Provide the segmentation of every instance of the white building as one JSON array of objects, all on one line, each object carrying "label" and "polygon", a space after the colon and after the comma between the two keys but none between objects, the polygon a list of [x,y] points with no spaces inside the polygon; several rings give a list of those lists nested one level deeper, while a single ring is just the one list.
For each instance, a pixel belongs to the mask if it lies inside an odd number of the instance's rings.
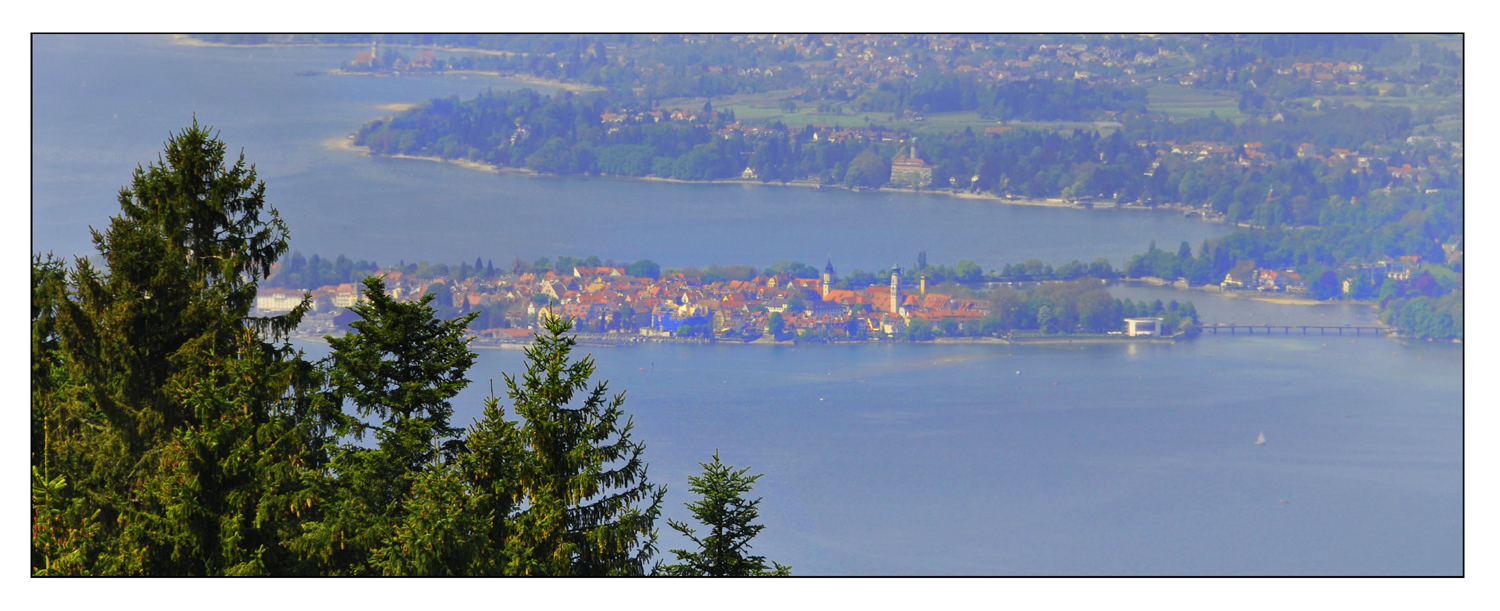
[{"label": "white building", "polygon": [[1161,334],[1161,323],[1163,319],[1159,317],[1150,317],[1146,318],[1126,318],[1127,328],[1125,335],[1132,337],[1145,336],[1155,336]]},{"label": "white building", "polygon": [[344,308],[350,307],[362,299],[362,295],[353,284],[340,284],[336,289],[332,302],[334,306]]},{"label": "white building", "polygon": [[258,290],[255,304],[257,309],[268,312],[289,312],[302,302],[303,294],[300,290],[267,288]]}]

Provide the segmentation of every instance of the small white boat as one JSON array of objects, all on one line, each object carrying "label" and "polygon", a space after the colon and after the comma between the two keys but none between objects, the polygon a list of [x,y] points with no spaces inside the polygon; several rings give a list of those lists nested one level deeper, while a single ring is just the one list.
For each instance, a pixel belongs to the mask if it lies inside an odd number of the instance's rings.
[{"label": "small white boat", "polygon": [[1259,438],[1255,441],[1255,445],[1266,445],[1266,440],[1263,432],[1261,432],[1258,437]]}]

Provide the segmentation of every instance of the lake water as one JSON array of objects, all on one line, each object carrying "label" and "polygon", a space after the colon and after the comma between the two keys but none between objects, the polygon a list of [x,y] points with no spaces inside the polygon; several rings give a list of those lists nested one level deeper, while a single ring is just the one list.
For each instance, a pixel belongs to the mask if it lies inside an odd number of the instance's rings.
[{"label": "lake water", "polygon": [[[766,526],[754,550],[810,574],[1462,574],[1462,349],[1451,345],[1401,342],[1367,336],[1212,337],[1174,344],[1014,346],[995,345],[711,346],[645,345],[591,350],[611,388],[624,390],[655,481],[668,484],[666,516],[686,518],[687,480],[717,447],[725,461],[767,474],[757,485]],[[241,49],[176,47],[164,37],[33,38],[33,248],[64,253],[90,252],[87,232],[117,210],[113,194],[194,111],[257,164],[303,253],[346,253],[356,258],[457,260],[592,254],[620,259],[651,258],[666,265],[768,263],[788,257],[814,263],[831,254],[840,269],[906,263],[924,248],[935,263],[969,257],[988,267],[1035,256],[1051,262],[1107,256],[1117,263],[1153,239],[1167,246],[1223,233],[1223,228],[1166,214],[1026,208],[927,195],[822,193],[801,189],[494,175],[426,162],[365,158],[321,146],[382,112],[378,105],[513,85],[498,79],[295,77],[295,71],[327,68],[353,54],[353,49]],[[1142,286],[1113,286],[1114,294],[1135,299],[1192,300],[1205,321],[1277,324],[1369,324],[1374,312],[1360,305],[1291,306]],[[472,422],[491,379],[522,370],[521,352],[485,350],[469,375],[476,382],[457,399],[456,422]],[[662,522],[661,550],[685,545]],[[327,346],[301,343],[315,357]]]},{"label": "lake water", "polygon": [[784,259],[820,264],[829,256],[842,272],[911,263],[922,249],[935,264],[971,259],[987,269],[1036,257],[1053,264],[1105,255],[1118,265],[1154,240],[1171,247],[1227,232],[1224,227],[1164,212],[1054,209],[1007,205],[935,194],[858,193],[756,185],[680,185],[631,180],[497,175],[419,160],[375,159],[327,148],[368,121],[391,113],[378,106],[450,95],[468,98],[487,88],[521,87],[521,83],[483,76],[408,77],[294,76],[297,71],[331,68],[352,57],[356,48],[209,48],[172,45],[167,37],[102,36],[80,37],[34,36],[33,168],[35,249],[63,254],[92,252],[86,227],[103,226],[118,209],[115,197],[136,165],[154,159],[167,135],[193,119],[219,128],[226,143],[243,149],[267,183],[267,197],[289,223],[295,249],[387,263],[425,259],[455,263],[481,257],[506,265],[514,258],[596,255],[624,261],[647,257],[667,266],[748,264],[762,266]]}]

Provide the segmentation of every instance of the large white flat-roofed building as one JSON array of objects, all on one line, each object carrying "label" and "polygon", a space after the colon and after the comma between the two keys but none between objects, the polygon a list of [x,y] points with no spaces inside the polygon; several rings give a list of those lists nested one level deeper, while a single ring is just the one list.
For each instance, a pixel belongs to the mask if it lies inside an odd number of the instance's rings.
[{"label": "large white flat-roofed building", "polygon": [[1125,335],[1132,337],[1143,336],[1153,336],[1160,335],[1161,331],[1160,325],[1163,319],[1158,317],[1150,317],[1146,318],[1126,318],[1127,329]]},{"label": "large white flat-roofed building", "polygon": [[287,289],[266,288],[258,290],[255,304],[256,308],[266,312],[289,312],[302,302],[303,295],[302,291]]}]

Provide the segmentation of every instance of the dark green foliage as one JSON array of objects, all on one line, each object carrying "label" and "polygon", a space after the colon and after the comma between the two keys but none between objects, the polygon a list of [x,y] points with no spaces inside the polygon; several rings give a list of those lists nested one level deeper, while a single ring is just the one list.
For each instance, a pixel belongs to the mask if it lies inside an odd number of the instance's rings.
[{"label": "dark green foliage", "polygon": [[906,329],[905,333],[907,341],[929,341],[934,339],[934,335],[932,325],[926,319],[918,317],[913,317]]},{"label": "dark green foliage", "polygon": [[1409,298],[1396,298],[1385,302],[1381,315],[1383,321],[1399,328],[1405,333],[1414,337],[1425,339],[1463,339],[1463,291],[1459,290],[1447,294],[1439,298],[1434,298],[1419,294]]},{"label": "dark green foliage", "polygon": [[[1463,191],[1417,192],[1403,187],[1359,195],[1357,202],[1332,196],[1320,213],[1320,226],[1292,229],[1277,228],[1242,230],[1230,235],[1205,241],[1195,257],[1185,257],[1181,246],[1176,256],[1152,246],[1126,263],[1125,274],[1130,277],[1152,276],[1170,280],[1182,277],[1193,285],[1218,284],[1236,266],[1297,270],[1307,284],[1308,295],[1317,299],[1378,297],[1384,305],[1395,297],[1420,295],[1435,298],[1461,291],[1461,281],[1443,285],[1416,275],[1407,288],[1394,280],[1383,286],[1372,281],[1368,274],[1349,271],[1352,266],[1414,255],[1428,261],[1445,261],[1442,242],[1463,236]],[[1419,304],[1408,317],[1404,311],[1383,309],[1382,318],[1405,332],[1419,336],[1449,338],[1462,336],[1461,308],[1456,315],[1447,307],[1430,310]],[[1435,267],[1443,273],[1461,278],[1462,260]],[[1350,279],[1350,294],[1343,294],[1343,279]],[[1417,312],[1431,313],[1432,319]]]},{"label": "dark green foliage", "polygon": [[625,270],[625,274],[633,277],[644,278],[658,278],[661,273],[661,269],[659,265],[647,259],[642,259],[626,266]]},{"label": "dark green foliage", "polygon": [[[647,467],[641,456],[645,445],[630,438],[634,422],[623,413],[624,393],[609,397],[604,381],[588,387],[596,366],[590,356],[573,362],[568,358],[577,339],[566,335],[573,325],[565,316],[548,317],[545,331],[526,352],[527,370],[521,377],[505,375],[507,393],[517,414],[525,419],[519,430],[525,456],[519,480],[527,492],[528,512],[541,516],[556,515],[561,518],[546,536],[526,541],[534,557],[548,560],[565,575],[644,575],[655,549],[656,533],[654,527],[665,488],[650,484],[646,476]],[[571,406],[576,394],[587,391],[580,405]]]},{"label": "dark green foliage", "polygon": [[69,551],[59,556],[58,538],[33,540],[33,569],[75,574],[199,575],[288,573],[300,565],[282,542],[296,530],[304,494],[297,471],[320,463],[321,404],[314,392],[318,374],[290,346],[271,343],[295,327],[307,304],[281,316],[259,319],[248,317],[258,284],[286,251],[286,230],[275,209],[264,203],[264,185],[242,158],[227,164],[224,144],[197,123],[171,137],[159,162],[136,170],[131,186],[120,193],[121,214],[93,238],[106,267],[103,271],[81,258],[65,278],[58,262],[38,260],[33,266],[33,465],[44,501],[33,500],[43,532],[70,532]]},{"label": "dark green foliage", "polygon": [[[330,337],[329,385],[335,400],[352,404],[358,417],[343,416],[335,432],[361,441],[366,432],[374,433],[374,448],[347,441],[333,450],[328,476],[315,480],[325,503],[320,520],[308,525],[306,534],[298,541],[298,549],[322,562],[324,572],[334,574],[378,574],[390,569],[372,556],[410,515],[404,506],[424,472],[437,466],[440,458],[451,460],[463,449],[458,430],[450,425],[451,398],[470,383],[464,376],[476,357],[464,337],[464,328],[477,314],[447,321],[437,320],[430,293],[417,302],[397,302],[386,294],[383,279],[374,276],[363,281],[366,300],[349,308],[360,319],[350,323],[351,332],[341,337]],[[426,479],[425,495],[442,491],[441,482]]]},{"label": "dark green foliage", "polygon": [[[811,279],[820,277],[821,273],[818,269],[800,262],[783,260],[767,266],[762,273],[768,275],[785,274],[794,278],[804,278]],[[738,279],[749,279],[747,278],[735,278]]]},{"label": "dark green foliage", "polygon": [[874,150],[866,150],[853,158],[844,177],[844,183],[849,186],[874,188],[884,185],[890,181],[891,172],[889,162]]},{"label": "dark green foliage", "polygon": [[[463,375],[474,360],[463,329],[478,313],[441,321],[438,290],[411,304],[389,299],[379,277],[364,280],[365,301],[351,308],[350,334],[329,339],[333,353],[323,364],[309,363],[283,340],[308,308],[307,302],[282,317],[248,317],[257,286],[286,251],[285,227],[263,200],[263,185],[242,161],[226,167],[223,144],[196,124],[169,140],[163,162],[138,170],[131,188],[121,192],[122,214],[94,236],[107,268],[37,256],[32,262],[31,557],[33,575],[641,575],[651,567],[663,488],[651,483],[620,394],[609,397],[604,382],[589,388],[593,359],[570,361],[570,322],[554,317],[528,357],[528,372],[506,380],[520,423],[508,421],[494,396],[468,434],[450,425],[452,397],[469,382]],[[290,273],[316,282],[325,262],[297,257]],[[447,266],[403,265],[403,272],[446,275]],[[593,258],[560,258],[560,265],[598,266]],[[482,273],[478,261],[457,267],[458,276]],[[331,267],[341,275],[355,266],[341,256]],[[643,260],[635,265],[657,274],[656,264]]]},{"label": "dark green foliage", "polygon": [[712,463],[700,463],[704,470],[701,476],[689,477],[690,489],[700,500],[686,504],[696,520],[709,529],[702,537],[687,523],[669,519],[669,526],[691,540],[698,547],[697,551],[671,549],[679,563],[661,567],[660,574],[672,576],[745,577],[750,576],[788,576],[792,567],[773,562],[769,568],[763,556],[749,555],[750,541],[765,528],[753,522],[759,517],[758,506],[762,499],[747,500],[743,497],[752,490],[753,485],[762,475],[747,475],[749,468],[736,469],[722,463],[716,450]]},{"label": "dark green foliage", "polygon": [[1174,310],[1162,305],[1133,304],[1130,300],[1113,298],[1103,284],[1093,279],[1080,279],[1068,282],[1046,283],[1023,292],[1006,287],[999,287],[990,292],[991,313],[980,321],[965,323],[965,332],[972,335],[1002,335],[1006,332],[1037,330],[1047,333],[1086,333],[1099,334],[1122,329],[1124,317],[1163,316],[1165,332],[1180,328],[1178,324],[1197,319],[1197,312],[1191,302],[1180,304]]},{"label": "dark green foliage", "polygon": [[[383,280],[378,277],[364,279],[364,300],[349,308],[361,319],[350,324],[351,333],[330,339],[330,385],[338,398],[353,403],[359,416],[383,418],[385,427],[399,426],[400,430],[376,429],[377,440],[398,454],[393,455],[404,468],[415,469],[435,459],[433,445],[452,441],[461,430],[448,425],[453,410],[449,400],[470,383],[464,375],[477,356],[467,345],[463,329],[477,314],[446,321],[436,318],[430,304],[434,299],[430,294],[415,302],[397,302],[386,294]],[[453,450],[450,443],[442,451],[451,457]]]},{"label": "dark green foliage", "polygon": [[378,267],[376,263],[363,260],[352,261],[341,254],[334,260],[325,259],[316,254],[310,259],[304,258],[300,252],[294,252],[276,275],[261,283],[268,287],[311,288],[355,282],[377,271]]},{"label": "dark green foliage", "polygon": [[[1361,197],[1389,186],[1444,190],[1462,189],[1462,154],[1436,144],[1407,141],[1417,120],[1406,106],[1378,104],[1368,108],[1347,104],[1316,111],[1281,108],[1293,118],[1281,121],[1263,117],[1234,121],[1213,116],[1176,121],[1138,109],[1145,90],[1069,81],[1033,80],[992,85],[987,93],[969,77],[921,76],[914,83],[884,82],[857,98],[869,108],[986,108],[997,116],[1083,119],[1101,109],[1121,107],[1123,128],[1109,134],[1016,129],[995,136],[967,131],[922,135],[922,158],[934,165],[934,186],[1033,197],[1088,197],[1128,204],[1180,203],[1226,214],[1230,220],[1264,226],[1328,226],[1334,198]],[[650,101],[623,90],[548,97],[526,90],[464,100],[436,99],[388,120],[376,121],[362,128],[356,140],[379,154],[409,153],[478,158],[497,165],[524,166],[550,173],[648,175],[688,180],[734,179],[748,166],[761,181],[817,180],[854,187],[880,187],[889,183],[891,158],[905,150],[877,128],[835,142],[812,128],[789,128],[777,122],[751,133],[725,129],[731,120],[720,112],[658,121],[646,114]],[[1168,154],[1164,142],[1224,142],[1227,151],[1207,160],[1193,154]],[[1366,162],[1298,157],[1298,145],[1363,150]],[[1408,164],[1421,171],[1418,176],[1394,180],[1388,169]],[[1424,109],[1423,123],[1450,110]],[[1268,155],[1252,160],[1248,146]],[[1264,164],[1247,172],[1240,162]],[[606,113],[629,119],[603,122]]]}]

